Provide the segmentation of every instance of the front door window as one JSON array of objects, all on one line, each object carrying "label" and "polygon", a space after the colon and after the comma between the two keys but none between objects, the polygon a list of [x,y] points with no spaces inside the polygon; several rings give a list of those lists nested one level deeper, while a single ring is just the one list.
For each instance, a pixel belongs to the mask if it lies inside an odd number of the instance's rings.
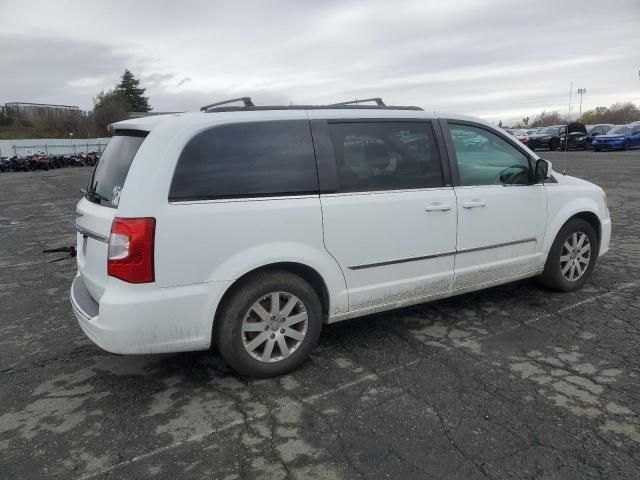
[{"label": "front door window", "polygon": [[449,126],[455,149],[460,177],[461,185],[466,186],[491,185],[525,185],[530,183],[531,174],[528,158],[515,147],[497,135],[481,128],[471,126],[454,124]]}]

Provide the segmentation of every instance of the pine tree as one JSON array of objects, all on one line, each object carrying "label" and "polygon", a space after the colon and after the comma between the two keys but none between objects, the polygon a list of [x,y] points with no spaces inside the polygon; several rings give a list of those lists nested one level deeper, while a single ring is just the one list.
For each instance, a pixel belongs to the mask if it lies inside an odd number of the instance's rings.
[{"label": "pine tree", "polygon": [[116,88],[122,95],[130,108],[130,111],[137,112],[149,112],[153,108],[149,105],[148,98],[143,95],[146,89],[142,88],[139,88],[140,81],[134,77],[134,75],[127,69],[125,69],[120,82],[116,87]]}]

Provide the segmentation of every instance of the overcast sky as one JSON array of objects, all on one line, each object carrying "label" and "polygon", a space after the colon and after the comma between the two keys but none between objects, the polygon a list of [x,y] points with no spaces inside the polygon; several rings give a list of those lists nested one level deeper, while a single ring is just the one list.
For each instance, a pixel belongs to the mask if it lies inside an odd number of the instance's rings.
[{"label": "overcast sky", "polygon": [[[617,0],[610,9],[607,1],[512,0],[294,1],[56,1],[0,0],[0,103],[15,101],[70,104],[89,110],[96,92],[113,86],[126,67],[141,79],[155,111],[193,110],[206,103],[233,96],[250,95],[258,103],[326,103],[381,95],[387,103],[419,105],[428,110],[451,111],[477,115],[493,121],[517,119],[546,110],[567,111],[570,85],[587,89],[582,110],[621,101],[640,102],[640,0]],[[579,106],[574,95],[573,109]]]}]

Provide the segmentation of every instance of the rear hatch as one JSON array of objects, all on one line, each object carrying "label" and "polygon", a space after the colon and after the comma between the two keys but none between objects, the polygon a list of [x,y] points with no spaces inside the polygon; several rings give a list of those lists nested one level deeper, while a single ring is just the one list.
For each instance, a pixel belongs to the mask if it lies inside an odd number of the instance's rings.
[{"label": "rear hatch", "polygon": [[148,133],[140,130],[116,130],[101,156],[90,179],[85,196],[78,203],[76,209],[77,251],[78,270],[89,292],[95,301],[99,301],[107,286],[107,271],[108,243],[112,222],[117,213],[120,194],[124,186],[128,172],[135,156]]}]

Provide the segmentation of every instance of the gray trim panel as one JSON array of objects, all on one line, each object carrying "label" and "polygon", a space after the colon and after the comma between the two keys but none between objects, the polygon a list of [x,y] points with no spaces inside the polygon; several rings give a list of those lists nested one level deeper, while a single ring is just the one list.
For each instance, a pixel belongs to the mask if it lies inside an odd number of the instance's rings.
[{"label": "gray trim panel", "polygon": [[524,243],[537,242],[537,238],[528,238],[519,240],[501,243],[487,246],[475,247],[457,250],[424,256],[412,257],[373,263],[350,266],[348,268],[351,270],[358,270],[363,269],[410,262],[425,260],[430,259],[458,254],[467,253],[497,248]]},{"label": "gray trim panel", "polygon": [[357,270],[395,264],[411,262],[441,257],[455,255],[456,251],[452,251],[429,255],[416,257],[409,257],[401,259],[380,262],[374,263],[351,266],[347,267],[352,270]]},{"label": "gray trim panel", "polygon": [[77,275],[73,281],[70,293],[70,300],[75,311],[82,316],[86,321],[97,316],[99,312],[99,305],[90,295],[83,281],[81,276]]},{"label": "gray trim panel", "polygon": [[462,249],[457,250],[457,253],[467,253],[479,251],[489,249],[497,248],[519,244],[533,242],[537,242],[537,239],[532,237],[533,238],[528,238],[524,239],[496,244],[488,246],[474,247]]}]

